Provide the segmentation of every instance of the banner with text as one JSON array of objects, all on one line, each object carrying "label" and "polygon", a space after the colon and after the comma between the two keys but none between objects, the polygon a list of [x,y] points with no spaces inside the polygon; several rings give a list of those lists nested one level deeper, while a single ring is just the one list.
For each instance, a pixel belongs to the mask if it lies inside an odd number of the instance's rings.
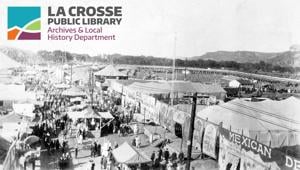
[{"label": "banner with text", "polygon": [[[246,167],[253,166],[251,167],[256,166],[260,167],[255,169],[261,169],[261,167],[263,167],[269,169],[273,169],[296,170],[300,170],[300,160],[288,155],[283,152],[282,152],[280,148],[272,148],[246,136],[233,132],[223,128],[220,128],[220,136],[222,136],[231,143],[235,144],[241,148],[239,152],[235,154],[240,155],[243,159],[241,162],[241,169],[249,169]],[[253,158],[251,159],[248,158]],[[257,162],[255,163],[252,162]]]},{"label": "banner with text", "polygon": [[217,127],[211,124],[208,124],[205,129],[205,131],[203,139],[203,153],[204,153],[209,156],[216,159],[216,147],[217,131]]}]

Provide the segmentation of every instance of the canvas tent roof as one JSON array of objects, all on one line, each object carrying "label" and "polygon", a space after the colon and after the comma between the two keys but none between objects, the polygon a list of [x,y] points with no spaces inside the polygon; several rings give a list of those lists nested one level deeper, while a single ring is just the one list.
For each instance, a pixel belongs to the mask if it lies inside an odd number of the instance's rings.
[{"label": "canvas tent roof", "polygon": [[109,65],[107,66],[103,69],[95,73],[94,75],[99,76],[115,77],[127,77],[127,75],[119,71],[112,65]]},{"label": "canvas tent roof", "polygon": [[190,92],[207,93],[224,93],[226,92],[220,85],[216,84],[209,84],[197,83],[191,82],[179,81],[169,82],[169,85],[171,88],[173,83],[174,91],[177,92]]},{"label": "canvas tent roof", "polygon": [[73,67],[72,72],[72,81],[76,81],[80,80],[84,82],[85,83],[87,83],[89,80],[89,70],[91,69],[90,65],[83,65],[85,66],[81,66]]},{"label": "canvas tent roof", "polygon": [[128,86],[129,88],[134,89],[140,91],[144,93],[151,94],[157,94],[170,93],[170,89],[169,85],[165,83],[155,82],[149,82],[145,83],[135,82]]},{"label": "canvas tent roof", "polygon": [[109,119],[113,119],[114,118],[111,113],[107,112],[98,112],[101,118]]},{"label": "canvas tent roof", "polygon": [[94,111],[91,107],[89,107],[83,111],[84,113],[84,118],[100,118],[100,115]]},{"label": "canvas tent roof", "polygon": [[25,100],[35,100],[35,98],[36,98],[34,93],[30,93],[25,91],[25,86],[23,85],[14,85],[10,84],[8,85],[0,84],[0,100],[10,100],[14,101]]},{"label": "canvas tent roof", "polygon": [[6,123],[20,123],[24,122],[33,123],[30,120],[23,116],[19,114],[14,113],[10,113],[10,114],[5,115],[0,118],[0,126],[1,126]]},{"label": "canvas tent roof", "polygon": [[81,111],[76,111],[74,112],[67,112],[68,115],[71,119],[76,120],[80,118],[83,118],[83,112]]},{"label": "canvas tent roof", "polygon": [[[125,142],[117,148],[112,151],[114,157],[118,163],[131,164],[138,164],[151,162],[150,158],[141,151],[139,151],[135,149],[126,142]],[[124,154],[125,153],[127,154]]]},{"label": "canvas tent roof", "polygon": [[0,137],[0,164],[2,164],[6,156],[8,151],[11,144],[11,142],[10,142],[1,136]]},{"label": "canvas tent roof", "polygon": [[[218,124],[223,121],[223,127],[227,129],[231,128],[235,131],[241,133],[242,129],[246,136],[249,136],[255,138],[256,135],[265,134],[267,135],[261,135],[261,138],[272,138],[274,143],[276,139],[277,141],[275,145],[279,145],[283,143],[284,137],[289,136],[289,143],[285,142],[285,145],[299,144],[300,134],[300,123],[299,114],[296,110],[300,110],[300,100],[293,97],[288,98],[288,99],[280,101],[274,101],[267,99],[264,101],[258,102],[254,102],[248,101],[244,99],[236,99],[226,103],[214,106],[211,106],[197,113],[197,116],[203,119],[208,119],[208,121]],[[289,135],[295,135],[292,140]],[[270,141],[270,139],[261,139],[263,140]]]},{"label": "canvas tent roof", "polygon": [[19,104],[18,102],[18,104],[14,103],[13,106],[14,111],[15,113],[30,117],[34,117],[36,115],[33,113],[35,106],[34,108],[34,104],[27,103],[23,104]]},{"label": "canvas tent roof", "polygon": [[65,89],[70,88],[70,85],[65,84],[61,83],[62,84],[54,84],[54,87],[60,89]]},{"label": "canvas tent roof", "polygon": [[184,93],[195,92],[208,94],[213,93],[226,93],[226,92],[220,85],[214,84],[206,84],[189,82],[177,81],[170,82],[164,81],[159,81],[155,82],[153,81],[152,81],[144,83],[142,82],[135,82],[129,85],[128,87],[133,89],[137,89],[145,93],[154,94],[159,94],[168,93],[172,92],[172,87],[174,92]]},{"label": "canvas tent roof", "polygon": [[21,78],[23,77],[19,76],[13,76],[11,72],[13,70],[0,70],[1,74],[0,72],[0,80],[1,84],[22,84],[21,82]]},{"label": "canvas tent roof", "polygon": [[0,150],[4,150],[8,151],[9,148],[11,143],[7,140],[4,138],[0,136]]},{"label": "canvas tent roof", "polygon": [[77,87],[73,87],[69,89],[67,89],[61,93],[63,94],[61,95],[74,97],[79,96],[85,96],[86,94],[84,91]]},{"label": "canvas tent roof", "polygon": [[0,70],[5,69],[20,67],[22,65],[20,64],[6,55],[4,53],[0,52],[0,60],[1,58],[0,66]]}]

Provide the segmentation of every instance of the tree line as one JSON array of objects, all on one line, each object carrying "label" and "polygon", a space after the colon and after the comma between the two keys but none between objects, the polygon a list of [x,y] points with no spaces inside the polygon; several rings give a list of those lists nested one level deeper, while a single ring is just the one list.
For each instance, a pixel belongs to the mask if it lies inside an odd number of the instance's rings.
[{"label": "tree line", "polygon": [[[168,66],[172,66],[173,60],[166,58],[161,58],[150,56],[136,56],[116,54],[108,54],[110,55],[104,54],[95,56],[91,56],[87,54],[78,54],[57,50],[51,52],[43,50],[45,51],[39,51],[37,55],[46,61],[51,61],[57,63],[67,63],[76,61],[85,62],[92,62],[111,63],[118,64],[141,65],[153,65]],[[265,72],[272,73],[282,73],[289,74],[294,73],[300,71],[300,68],[285,66],[275,65],[261,61],[257,63],[240,63],[233,61],[224,61],[204,60],[200,59],[196,60],[191,60],[175,59],[175,65],[179,67],[187,67],[206,68],[225,69],[255,73]]]}]

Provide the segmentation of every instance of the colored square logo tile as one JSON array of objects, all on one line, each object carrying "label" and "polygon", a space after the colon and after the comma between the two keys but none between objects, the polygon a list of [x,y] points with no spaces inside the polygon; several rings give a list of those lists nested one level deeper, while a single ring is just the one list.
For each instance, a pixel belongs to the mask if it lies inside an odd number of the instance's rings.
[{"label": "colored square logo tile", "polygon": [[8,13],[7,16],[8,26],[7,39],[10,40],[40,40],[41,38],[41,11],[40,7],[8,7],[7,9]]}]

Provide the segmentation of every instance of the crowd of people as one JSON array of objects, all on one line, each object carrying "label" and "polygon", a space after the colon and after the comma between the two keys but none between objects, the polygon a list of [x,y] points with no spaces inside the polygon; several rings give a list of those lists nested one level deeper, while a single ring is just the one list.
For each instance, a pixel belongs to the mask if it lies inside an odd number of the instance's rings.
[{"label": "crowd of people", "polygon": [[[84,119],[80,121],[75,121],[68,117],[66,112],[67,108],[73,105],[67,97],[63,96],[53,88],[44,88],[45,95],[43,100],[45,104],[35,110],[37,116],[39,120],[34,127],[32,134],[38,136],[40,139],[42,149],[46,149],[49,155],[57,154],[56,155],[58,167],[62,169],[67,166],[72,158],[68,144],[67,139],[68,134],[72,135],[72,130],[76,129],[76,133],[77,143],[74,149],[75,159],[78,159],[79,151],[87,138],[87,134],[90,129],[89,126],[92,120]],[[111,120],[104,120],[98,121],[95,130],[100,130],[100,136],[103,137],[110,134],[118,134],[119,137],[125,137],[129,134],[134,134],[135,136],[131,144],[137,148],[141,147],[141,139],[135,129],[129,126],[133,119],[133,115],[138,108],[126,103],[125,107],[119,107],[120,100],[112,95],[112,96],[104,95],[102,99],[102,103],[100,103],[96,106],[92,106],[92,109],[96,112],[108,112],[112,114],[114,118]],[[98,157],[102,157],[100,162],[102,169],[106,169],[113,161],[112,150],[119,146],[116,142],[114,146],[106,147],[102,146],[99,142],[94,141],[90,146],[90,154],[91,158]],[[153,153],[151,156],[153,167],[159,167],[161,162],[161,161],[172,162],[176,158],[177,160],[177,155],[175,154],[170,155],[168,149],[160,149],[157,153]],[[95,164],[92,160],[91,165],[91,169],[95,169]]]},{"label": "crowd of people", "polygon": [[61,168],[68,165],[68,163],[71,159],[71,156],[69,152],[69,148],[68,143],[66,139],[68,133],[70,133],[71,125],[72,121],[68,117],[68,116],[64,111],[66,106],[68,106],[69,102],[66,98],[60,95],[55,94],[51,93],[54,91],[45,89],[44,104],[42,107],[38,107],[35,109],[36,117],[38,120],[33,128],[32,134],[40,138],[40,142],[42,150],[46,148],[48,155],[55,155],[57,159],[58,166]]}]

